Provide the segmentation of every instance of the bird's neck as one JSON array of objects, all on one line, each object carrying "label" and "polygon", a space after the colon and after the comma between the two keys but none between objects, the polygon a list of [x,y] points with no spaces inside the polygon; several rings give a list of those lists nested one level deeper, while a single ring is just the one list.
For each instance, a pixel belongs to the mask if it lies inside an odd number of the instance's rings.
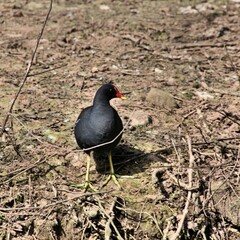
[{"label": "bird's neck", "polygon": [[101,105],[110,106],[110,103],[108,99],[104,96],[100,95],[96,95],[94,98],[93,102],[93,106]]}]

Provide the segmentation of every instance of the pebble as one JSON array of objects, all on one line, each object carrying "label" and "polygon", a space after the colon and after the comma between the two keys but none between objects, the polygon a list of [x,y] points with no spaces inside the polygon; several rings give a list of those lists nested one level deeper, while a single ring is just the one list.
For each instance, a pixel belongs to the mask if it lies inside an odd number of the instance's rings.
[{"label": "pebble", "polygon": [[94,66],[93,68],[92,66],[91,72],[94,73],[98,72],[99,71],[98,67]]},{"label": "pebble", "polygon": [[93,219],[95,218],[99,215],[100,211],[99,213],[99,208],[95,206],[90,207],[92,208],[87,207],[85,208],[85,212],[86,216],[90,219]]},{"label": "pebble", "polygon": [[163,70],[158,68],[155,68],[154,71],[155,73],[162,74],[163,72]]},{"label": "pebble", "polygon": [[174,98],[171,94],[166,91],[161,90],[157,88],[151,88],[148,94],[147,95],[146,100],[151,104],[165,108],[170,109],[172,109],[176,107],[177,106]]},{"label": "pebble", "polygon": [[196,91],[195,93],[199,98],[200,99],[206,99],[204,100],[209,99],[213,99],[214,97],[214,96],[207,92],[201,91]]},{"label": "pebble", "polygon": [[130,118],[131,122],[131,126],[135,127],[138,126],[145,126],[150,123],[150,116],[147,114],[148,113],[142,110],[138,110],[134,112]]}]

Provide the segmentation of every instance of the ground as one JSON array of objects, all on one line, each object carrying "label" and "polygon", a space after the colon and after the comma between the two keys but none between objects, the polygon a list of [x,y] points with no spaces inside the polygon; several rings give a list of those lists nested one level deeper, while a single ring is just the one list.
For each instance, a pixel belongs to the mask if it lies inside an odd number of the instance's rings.
[{"label": "ground", "polygon": [[[239,16],[240,3],[236,0],[222,1],[115,1],[105,0],[90,1],[64,0],[54,1],[52,9],[27,79],[11,112],[10,106],[22,83],[50,5],[50,1],[6,0],[0,3],[0,90],[1,132],[0,159],[1,163],[0,180],[1,189],[0,200],[0,239],[192,239],[240,239],[240,190],[239,186],[240,168],[239,158],[240,124],[239,105],[240,101],[239,86],[240,49],[239,42],[240,21]],[[81,110],[90,105],[95,92],[105,82],[113,82],[128,100],[115,99],[110,102],[118,111],[125,125],[122,141],[113,153],[114,165],[124,191],[119,191],[112,181],[107,187],[101,188],[109,170],[96,171],[96,164],[91,165],[91,180],[98,192],[85,192],[73,184],[84,183],[86,167],[85,155],[78,148],[73,136],[73,126]],[[6,126],[3,122],[9,116]]]}]

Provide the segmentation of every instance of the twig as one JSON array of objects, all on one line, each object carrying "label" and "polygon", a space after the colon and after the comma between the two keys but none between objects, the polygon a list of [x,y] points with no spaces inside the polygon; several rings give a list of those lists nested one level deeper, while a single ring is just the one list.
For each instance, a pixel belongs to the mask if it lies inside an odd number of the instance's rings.
[{"label": "twig", "polygon": [[196,186],[191,188],[190,189],[188,185],[181,181],[179,181],[181,180],[177,178],[171,173],[167,170],[166,169],[166,173],[168,177],[169,177],[181,188],[188,191],[195,191],[199,189],[199,186]]},{"label": "twig", "polygon": [[28,77],[30,77],[43,74],[57,69],[67,66],[67,64],[62,64],[62,65],[55,67],[54,67],[50,69],[45,70],[40,72],[33,73],[28,75]]},{"label": "twig", "polygon": [[[47,158],[43,158],[45,159],[41,159],[36,162],[32,165],[26,168],[24,167],[21,169],[17,170],[17,171],[21,171],[20,172],[13,176],[9,178],[7,179],[9,180],[4,181],[1,183],[0,184],[1,185],[5,184],[9,182],[13,179],[27,171],[45,162],[46,162]],[[55,155],[57,154],[53,154],[51,157]],[[11,173],[10,173],[6,175],[11,175]],[[16,171],[13,172],[14,174]]]},{"label": "twig", "polygon": [[6,212],[17,211],[36,210],[48,208],[54,206],[65,203],[66,202],[74,200],[78,198],[89,196],[96,195],[98,195],[112,192],[115,190],[110,190],[106,191],[102,191],[89,193],[81,193],[81,194],[70,198],[57,201],[53,203],[48,204],[44,206],[34,207],[22,207],[10,208],[6,208],[0,207],[0,211]]},{"label": "twig", "polygon": [[118,209],[125,212],[129,211],[134,212],[138,214],[139,214],[138,221],[140,221],[138,222],[143,221],[143,215],[147,215],[149,218],[147,220],[148,223],[149,219],[150,218],[156,226],[162,236],[163,234],[163,232],[160,227],[158,221],[156,217],[155,212],[151,213],[150,212],[146,212],[142,211],[142,208],[140,213],[139,211],[132,209],[128,208],[116,207]]},{"label": "twig", "polygon": [[232,92],[224,90],[218,89],[217,89],[210,87],[206,84],[201,84],[202,87],[210,91],[210,92],[219,93],[221,94],[233,96],[240,97],[240,94],[237,92]]},{"label": "twig", "polygon": [[[170,239],[173,240],[175,240],[179,237],[183,227],[183,225],[185,221],[186,217],[188,213],[188,209],[190,204],[190,202],[192,195],[192,191],[188,191],[187,199],[185,205],[181,219],[178,224],[178,227],[176,231]],[[188,177],[189,182],[188,186],[190,190],[191,189],[193,185],[193,173],[194,157],[192,153],[192,146],[190,137],[187,135],[188,150],[189,156],[189,160]]]},{"label": "twig", "polygon": [[227,46],[225,43],[224,48],[226,52],[227,57],[228,57],[232,67],[232,71],[233,69],[237,74],[238,76],[238,72],[236,67],[235,64],[234,64],[232,59],[227,48]]},{"label": "twig", "polygon": [[[199,212],[204,211],[205,207],[217,192],[220,188],[221,190],[221,187],[225,185],[228,180],[229,179],[225,179],[218,187],[219,188],[215,189],[214,190],[211,194],[211,195],[206,198],[202,204],[202,207]],[[235,171],[238,166],[238,160],[233,166],[233,168],[229,174],[229,176],[233,176],[232,175]],[[220,201],[221,203],[221,200],[216,204],[215,203],[215,207]]]},{"label": "twig", "polygon": [[40,143],[45,145],[60,149],[64,149],[63,148],[58,146],[51,143],[42,141],[40,138],[35,135],[30,131],[28,130],[27,126],[23,124],[21,120],[13,114],[11,113],[9,113],[9,115],[18,121],[21,126],[25,128],[29,135],[30,135]]},{"label": "twig", "polygon": [[[114,209],[116,204],[116,200],[118,199],[114,199],[113,203],[112,203],[110,208],[109,213],[110,218],[108,220],[105,225],[105,240],[110,240],[111,238],[112,233],[111,224],[114,220],[115,218]],[[111,213],[111,217],[110,215]]]},{"label": "twig", "polygon": [[162,236],[164,235],[163,232],[160,227],[158,221],[156,217],[156,212],[153,212],[153,216],[150,215],[152,219],[152,220],[155,224],[158,230]]},{"label": "twig", "polygon": [[203,47],[209,48],[207,47],[212,48],[222,48],[226,46],[235,46],[238,44],[233,42],[231,43],[212,43],[214,44],[210,43],[192,43],[179,46],[177,46],[174,48],[178,50],[182,49],[199,48],[205,48]]},{"label": "twig", "polygon": [[[127,163],[139,158],[147,156],[153,154],[151,155],[155,155],[161,152],[170,151],[168,150],[174,149],[174,148],[173,144],[172,146],[162,148],[154,152],[138,154],[135,156],[131,158],[124,161],[118,162],[120,163],[115,163],[114,166],[120,165],[120,166],[117,170],[121,169]],[[240,138],[236,137],[232,137],[228,138],[219,138],[214,141],[208,142],[198,142],[192,143],[192,146],[198,146],[205,145],[216,144],[219,142],[229,141],[234,140],[239,140]],[[208,168],[214,168],[226,165],[227,164],[216,164],[218,165],[209,166],[193,167],[193,169]],[[177,165],[172,165],[162,166],[165,167],[169,168],[174,167],[188,168],[190,167],[181,166]],[[178,147],[182,148],[183,146],[184,148],[185,144],[175,144],[175,148]],[[195,190],[198,187],[194,187]],[[81,150],[76,150],[79,151],[83,151]],[[74,151],[73,149],[72,151]]]},{"label": "twig", "polygon": [[143,212],[144,206],[145,208],[146,200],[141,208],[139,215],[139,218],[138,223],[136,227],[136,232],[140,226],[142,218]]},{"label": "twig", "polygon": [[[239,195],[234,188],[231,183],[228,177],[225,175],[224,170],[222,170],[222,174],[226,181],[226,183],[232,190],[235,196],[240,200],[240,196]],[[235,169],[236,164],[237,166],[237,161],[236,163],[233,169]],[[229,177],[233,176],[231,175],[233,174],[229,175]]]},{"label": "twig", "polygon": [[236,115],[232,114],[231,112],[227,112],[224,110],[216,110],[212,108],[209,108],[212,110],[219,113],[230,120],[234,123],[240,126],[240,118]]},{"label": "twig", "polygon": [[85,239],[84,238],[84,236],[85,232],[89,225],[89,221],[87,224],[86,223],[82,231],[82,233],[81,240]]},{"label": "twig", "polygon": [[184,115],[181,121],[178,126],[182,125],[185,120],[190,116],[194,114],[196,111],[196,109],[193,110],[188,113],[189,114]]},{"label": "twig", "polygon": [[114,231],[115,231],[117,235],[119,240],[124,240],[120,234],[116,226],[113,221],[113,218],[106,212],[99,199],[97,198],[96,198],[98,202],[99,207],[103,213],[109,220],[109,221],[114,229]]},{"label": "twig", "polygon": [[35,237],[39,237],[38,236],[41,231],[42,230],[43,230],[45,224],[48,218],[53,211],[55,206],[53,206],[48,213],[41,224],[40,225],[37,232],[35,233]]},{"label": "twig", "polygon": [[19,88],[10,106],[6,116],[3,122],[2,127],[0,134],[0,138],[2,136],[5,130],[6,125],[9,119],[10,113],[12,113],[13,109],[14,106],[16,101],[20,94],[22,89],[23,88],[25,83],[29,76],[29,73],[31,69],[33,62],[35,58],[36,53],[41,39],[50,14],[52,9],[52,4],[53,0],[50,0],[50,2],[49,9],[44,22],[37,40],[35,48],[32,54],[31,59],[29,63],[24,77],[22,83],[21,83]]},{"label": "twig", "polygon": [[167,240],[167,238],[171,224],[171,222],[174,217],[172,215],[171,217],[167,219],[167,226],[164,230],[163,232],[164,234],[162,238],[162,240]]}]

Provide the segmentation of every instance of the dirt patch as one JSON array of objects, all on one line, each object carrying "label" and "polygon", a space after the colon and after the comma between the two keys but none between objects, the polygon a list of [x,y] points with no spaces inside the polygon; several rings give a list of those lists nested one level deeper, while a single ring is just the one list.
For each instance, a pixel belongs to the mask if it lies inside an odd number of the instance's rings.
[{"label": "dirt patch", "polygon": [[[0,202],[0,235],[2,239],[173,239],[179,227],[181,239],[239,239],[239,194],[239,146],[240,141],[239,88],[239,30],[239,3],[235,1],[215,1],[191,4],[187,1],[86,1],[69,1],[61,0],[55,2],[35,59],[30,77],[27,81],[11,115],[0,144],[0,183],[1,187]],[[71,184],[84,182],[86,168],[85,157],[77,148],[72,131],[79,112],[91,103],[95,91],[105,82],[113,82],[128,99],[124,101],[113,100],[112,104],[118,111],[125,124],[129,122],[120,145],[113,151],[116,173],[129,178],[119,178],[124,191],[118,191],[113,183],[102,189],[102,184],[106,178],[107,167],[104,162],[101,173],[97,172],[94,163],[91,168],[92,184],[101,192],[85,194]],[[0,62],[0,122],[5,119],[9,106],[21,83],[49,6],[49,1],[9,1],[0,2]],[[167,93],[173,103],[168,107],[145,100],[151,89],[160,89]],[[143,124],[131,125],[131,114],[137,111],[144,113],[149,117]],[[186,217],[181,225],[185,213]]]}]

